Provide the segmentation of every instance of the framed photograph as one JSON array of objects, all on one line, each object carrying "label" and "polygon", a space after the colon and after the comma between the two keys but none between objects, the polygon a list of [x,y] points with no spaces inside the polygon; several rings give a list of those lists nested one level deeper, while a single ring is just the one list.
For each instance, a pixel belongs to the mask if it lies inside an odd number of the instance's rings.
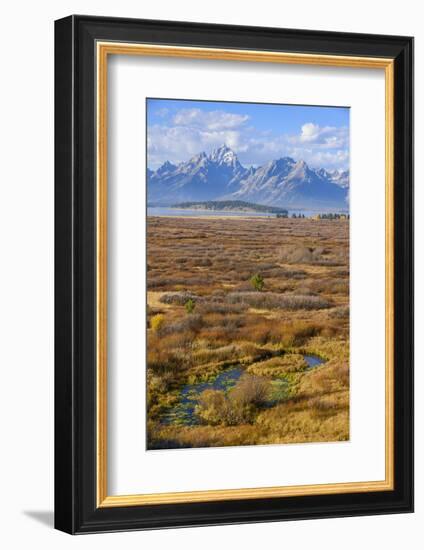
[{"label": "framed photograph", "polygon": [[80,533],[405,512],[413,510],[413,114],[413,38],[403,37],[76,16],[58,20],[55,26],[55,271],[56,284],[55,367],[55,528],[74,534]]}]

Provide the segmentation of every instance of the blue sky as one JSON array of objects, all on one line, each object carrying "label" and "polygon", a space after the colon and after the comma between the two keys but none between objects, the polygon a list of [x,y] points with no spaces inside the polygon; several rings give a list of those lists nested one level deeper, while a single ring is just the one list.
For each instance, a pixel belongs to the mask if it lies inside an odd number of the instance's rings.
[{"label": "blue sky", "polygon": [[263,164],[268,161],[285,156],[290,156],[297,160],[303,159],[313,167],[345,169],[349,168],[349,107],[331,107],[240,103],[183,100],[147,99],[147,112],[148,167],[155,170],[166,160],[176,163],[185,161],[201,151],[210,152],[224,143],[233,149],[237,154],[241,163],[246,166]]}]

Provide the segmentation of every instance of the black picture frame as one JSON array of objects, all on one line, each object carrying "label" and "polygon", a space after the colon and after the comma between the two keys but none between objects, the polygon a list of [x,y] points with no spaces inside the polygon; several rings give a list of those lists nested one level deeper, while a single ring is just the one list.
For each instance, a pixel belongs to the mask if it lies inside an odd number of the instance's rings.
[{"label": "black picture frame", "polygon": [[[413,38],[359,34],[143,20],[73,15],[55,22],[55,528],[72,534],[161,528],[397,513],[413,511]],[[96,503],[96,178],[96,158],[95,45],[98,40],[292,52],[344,56],[383,57],[394,59],[394,160],[394,319],[394,491],[385,491],[207,502],[99,508]]]}]

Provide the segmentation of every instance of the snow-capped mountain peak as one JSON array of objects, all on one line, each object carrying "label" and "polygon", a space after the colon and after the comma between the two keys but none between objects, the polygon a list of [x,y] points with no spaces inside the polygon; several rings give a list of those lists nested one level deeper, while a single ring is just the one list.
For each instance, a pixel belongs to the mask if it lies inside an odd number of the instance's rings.
[{"label": "snow-capped mountain peak", "polygon": [[296,180],[301,180],[305,182],[310,182],[313,178],[315,174],[309,167],[304,160],[298,160],[294,165],[288,177],[289,181]]},{"label": "snow-capped mountain peak", "polygon": [[148,201],[166,204],[186,201],[227,199],[228,200],[241,200],[275,206],[312,208],[342,208],[347,206],[349,182],[349,171],[318,169],[311,168],[303,159],[295,160],[289,156],[270,161],[262,166],[246,168],[241,165],[234,151],[224,144],[208,155],[202,152],[176,166],[167,161],[155,172],[147,171]]},{"label": "snow-capped mountain peak", "polygon": [[212,162],[216,162],[218,164],[235,165],[238,161],[237,157],[233,150],[229,148],[225,143],[222,146],[214,150],[209,157]]},{"label": "snow-capped mountain peak", "polygon": [[327,169],[322,168],[316,171],[321,177],[326,178],[330,180],[335,184],[345,189],[349,188],[350,173],[349,170]]},{"label": "snow-capped mountain peak", "polygon": [[176,166],[170,162],[168,161],[166,161],[157,169],[156,174],[161,176],[168,173],[173,172],[176,168]]}]

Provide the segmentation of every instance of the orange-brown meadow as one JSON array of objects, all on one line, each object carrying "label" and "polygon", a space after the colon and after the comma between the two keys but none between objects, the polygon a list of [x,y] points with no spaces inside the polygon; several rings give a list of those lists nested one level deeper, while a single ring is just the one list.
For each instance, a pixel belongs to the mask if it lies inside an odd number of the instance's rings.
[{"label": "orange-brown meadow", "polygon": [[147,395],[148,449],[166,448],[341,441],[349,439],[349,223],[347,219],[321,220],[309,218],[245,217],[147,217],[147,300],[148,304]]}]

